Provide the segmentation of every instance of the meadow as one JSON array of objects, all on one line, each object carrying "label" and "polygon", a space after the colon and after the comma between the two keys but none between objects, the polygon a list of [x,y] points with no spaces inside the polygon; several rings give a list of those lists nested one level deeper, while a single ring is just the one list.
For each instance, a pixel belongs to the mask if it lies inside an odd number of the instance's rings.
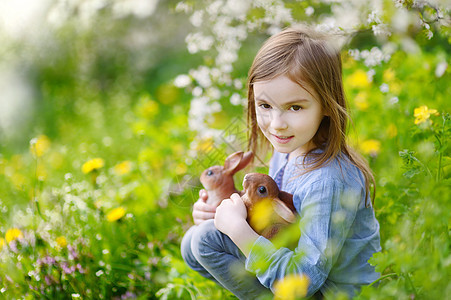
[{"label": "meadow", "polygon": [[[338,4],[325,1],[241,1],[241,6],[233,1],[42,1],[41,10],[30,4],[23,11],[26,19],[9,20],[11,12],[22,11],[21,7],[0,6],[2,49],[0,53],[0,205],[0,299],[234,299],[233,295],[189,269],[182,260],[179,247],[184,233],[192,224],[191,209],[201,187],[198,177],[207,166],[221,163],[229,153],[246,149],[245,103],[247,71],[258,48],[271,33],[300,21],[318,25],[325,30],[339,30],[345,37],[342,48],[344,83],[352,119],[349,130],[350,144],[368,160],[376,179],[375,213],[381,227],[382,252],[375,254],[370,261],[382,275],[378,281],[363,288],[357,299],[447,299],[451,293],[451,171],[450,142],[451,48],[450,8],[444,0],[435,4],[419,1],[368,1],[368,6],[349,1]],[[294,299],[300,294],[298,282],[284,285],[277,299]],[[262,157],[256,171],[267,172],[268,157]],[[239,185],[247,169],[236,175],[235,182]],[[349,24],[350,15],[364,16]],[[355,12],[343,19],[343,11]]]}]

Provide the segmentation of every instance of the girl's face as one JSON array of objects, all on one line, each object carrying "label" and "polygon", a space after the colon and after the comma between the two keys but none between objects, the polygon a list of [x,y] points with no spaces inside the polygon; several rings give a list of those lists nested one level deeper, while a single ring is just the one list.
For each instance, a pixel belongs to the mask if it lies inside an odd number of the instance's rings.
[{"label": "girl's face", "polygon": [[321,106],[318,100],[319,98],[315,91],[307,85],[303,85],[310,91],[308,91],[285,76],[280,76],[273,79],[265,81],[255,82],[253,86],[257,120],[259,127],[265,136],[277,151],[283,153],[290,153],[289,158],[293,158],[306,153],[314,147],[312,139],[315,135],[324,116]]}]

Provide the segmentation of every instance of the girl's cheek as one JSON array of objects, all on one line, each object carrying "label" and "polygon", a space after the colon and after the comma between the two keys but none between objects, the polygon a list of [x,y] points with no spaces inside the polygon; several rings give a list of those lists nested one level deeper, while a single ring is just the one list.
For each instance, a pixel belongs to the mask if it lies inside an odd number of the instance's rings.
[{"label": "girl's cheek", "polygon": [[263,112],[262,114],[261,110],[259,113],[258,111],[256,115],[257,117],[257,122],[259,127],[263,130],[263,128],[267,127],[269,118],[268,119],[267,113]]}]

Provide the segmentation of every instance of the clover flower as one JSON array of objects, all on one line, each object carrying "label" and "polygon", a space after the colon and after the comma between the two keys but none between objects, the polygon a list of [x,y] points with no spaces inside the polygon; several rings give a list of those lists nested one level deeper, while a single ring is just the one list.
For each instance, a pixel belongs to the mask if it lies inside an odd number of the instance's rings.
[{"label": "clover flower", "polygon": [[17,228],[10,228],[12,229],[8,229],[5,235],[5,238],[8,243],[17,239],[22,239],[23,237],[23,235],[21,231]]},{"label": "clover flower", "polygon": [[438,115],[438,113],[436,109],[428,109],[428,107],[424,105],[414,109],[415,124],[417,125],[425,122],[430,118],[431,114],[434,115]]},{"label": "clover flower", "polygon": [[110,211],[106,216],[106,217],[109,222],[113,222],[118,220],[124,216],[126,211],[125,210],[123,207],[119,207]]},{"label": "clover flower", "polygon": [[97,170],[103,167],[104,165],[104,160],[101,158],[96,158],[85,162],[82,166],[82,171],[83,173],[87,174],[95,170]]},{"label": "clover flower", "polygon": [[279,300],[293,300],[305,297],[307,293],[309,282],[309,278],[304,275],[290,274],[275,283],[274,288],[274,299]]}]

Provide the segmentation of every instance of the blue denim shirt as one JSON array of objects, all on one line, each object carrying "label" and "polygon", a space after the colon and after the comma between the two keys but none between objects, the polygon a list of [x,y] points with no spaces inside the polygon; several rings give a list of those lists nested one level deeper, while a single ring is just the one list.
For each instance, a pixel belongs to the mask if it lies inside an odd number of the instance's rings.
[{"label": "blue denim shirt", "polygon": [[[276,248],[272,242],[261,236],[257,240],[253,245],[246,261],[246,269],[255,273],[262,284],[272,290],[275,282],[290,273],[304,274],[308,276],[310,280],[307,296],[311,296],[320,289],[321,293],[342,291],[353,297],[360,290],[360,286],[370,283],[381,277],[367,261],[376,252],[381,250],[380,243],[379,224],[375,217],[373,208],[365,206],[366,195],[363,176],[360,170],[356,167],[343,155],[326,165],[318,169],[299,176],[302,166],[303,156],[288,161],[288,154],[274,152],[270,163],[269,174],[277,183],[280,189],[293,194],[294,205],[299,213],[301,234],[297,247],[294,251],[286,248]],[[262,267],[261,261],[267,261],[266,267]]]}]

